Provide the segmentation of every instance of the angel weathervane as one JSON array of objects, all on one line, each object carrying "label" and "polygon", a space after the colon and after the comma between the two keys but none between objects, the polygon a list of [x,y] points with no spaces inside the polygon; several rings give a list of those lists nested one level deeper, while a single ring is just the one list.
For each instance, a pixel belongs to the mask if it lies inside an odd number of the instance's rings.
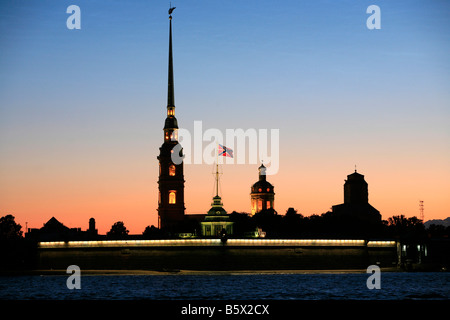
[{"label": "angel weathervane", "polygon": [[175,7],[170,7],[168,11],[170,17],[171,19],[171,16],[172,12],[177,8]]}]

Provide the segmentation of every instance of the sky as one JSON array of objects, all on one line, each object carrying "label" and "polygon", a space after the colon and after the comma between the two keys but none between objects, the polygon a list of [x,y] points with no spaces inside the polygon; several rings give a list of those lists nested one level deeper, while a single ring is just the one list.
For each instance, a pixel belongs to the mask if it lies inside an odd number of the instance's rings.
[{"label": "sky", "polygon": [[[279,171],[266,177],[275,187],[275,209],[283,215],[290,206],[305,216],[327,212],[332,206],[343,202],[343,185],[347,176],[357,168],[369,184],[369,202],[380,211],[383,219],[400,214],[410,217],[419,215],[419,200],[424,201],[425,220],[450,217],[450,26],[448,1],[314,0],[280,2],[265,0],[229,1],[173,0],[173,42],[176,116],[180,127],[193,132],[194,121],[202,121],[203,129],[279,130]],[[167,100],[168,20],[169,1],[3,0],[0,4],[0,217],[11,213],[23,227],[39,228],[53,216],[67,226],[87,229],[89,218],[95,217],[99,233],[106,233],[116,221],[123,221],[132,234],[142,233],[146,226],[157,225],[158,177],[158,153],[162,142]],[[226,211],[250,212],[250,187],[258,178],[258,163],[226,164],[222,167],[221,194]],[[186,213],[207,213],[214,190],[213,167],[205,163],[184,165]],[[368,30],[366,22],[371,15],[365,12],[370,5],[380,6],[381,29]],[[71,14],[65,12],[70,5],[78,5],[81,11],[81,29],[68,29],[66,23]]]}]

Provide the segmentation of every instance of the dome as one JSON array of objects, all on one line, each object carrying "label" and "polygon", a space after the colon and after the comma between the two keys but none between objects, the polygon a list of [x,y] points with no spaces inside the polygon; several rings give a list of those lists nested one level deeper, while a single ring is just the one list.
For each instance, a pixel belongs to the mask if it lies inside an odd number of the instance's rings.
[{"label": "dome", "polygon": [[210,210],[208,211],[207,215],[211,216],[227,216],[227,213],[225,209],[223,209],[223,204],[220,196],[216,195],[218,196],[213,197],[213,201],[211,205],[212,206]]},{"label": "dome", "polygon": [[177,120],[175,117],[176,116],[170,116],[166,118],[165,121],[164,129],[178,129],[178,125]]},{"label": "dome", "polygon": [[228,217],[227,214],[226,210],[222,208],[212,208],[208,211],[207,216],[224,216]]},{"label": "dome", "polygon": [[273,193],[273,188],[274,188],[272,184],[265,180],[260,180],[253,184],[251,189],[252,193]]},{"label": "dome", "polygon": [[258,181],[252,185],[251,190],[252,193],[274,193],[274,189],[273,185],[266,180],[266,168],[262,163],[261,165],[258,169],[259,173],[259,181]]}]

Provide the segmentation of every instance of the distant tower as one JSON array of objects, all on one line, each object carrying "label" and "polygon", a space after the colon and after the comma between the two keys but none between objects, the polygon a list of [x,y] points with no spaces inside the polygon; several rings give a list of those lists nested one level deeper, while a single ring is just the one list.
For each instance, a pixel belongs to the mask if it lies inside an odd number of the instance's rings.
[{"label": "distant tower", "polygon": [[[178,124],[175,115],[173,68],[172,45],[172,17],[170,14],[169,19],[169,50],[168,73],[168,88],[167,111],[167,116],[165,120],[164,130],[164,142],[160,148],[160,153],[157,158],[159,161],[159,178],[158,183],[159,187],[158,206],[158,227],[171,230],[180,222],[183,221],[185,212],[184,195],[184,186],[183,161],[179,164],[175,164],[172,160],[171,156],[174,151],[174,147],[178,145]],[[181,148],[178,155],[182,156],[182,150]]]},{"label": "distant tower", "polygon": [[94,218],[90,218],[89,221],[89,231],[95,231],[95,220]]},{"label": "distant tower", "polygon": [[421,222],[424,222],[424,206],[423,202],[425,201],[419,201],[419,213],[420,211],[419,219],[423,221]]},{"label": "distant tower", "polygon": [[96,223],[94,218],[90,218],[89,221],[89,226],[88,233],[91,235],[97,235],[98,232],[96,228],[94,227],[96,227]]},{"label": "distant tower", "polygon": [[344,185],[344,203],[353,204],[368,204],[368,184],[364,179],[364,175],[358,174],[355,168],[355,173],[348,175]]},{"label": "distant tower", "polygon": [[274,189],[273,185],[266,180],[266,167],[262,164],[258,169],[259,173],[259,179],[251,188],[251,216],[265,209],[274,209]]},{"label": "distant tower", "polygon": [[344,184],[344,203],[342,204],[332,206],[332,212],[334,216],[345,216],[377,223],[381,222],[381,216],[378,210],[369,204],[368,197],[368,183],[364,180],[364,175],[357,173],[356,168],[354,173],[347,175],[347,179]]}]

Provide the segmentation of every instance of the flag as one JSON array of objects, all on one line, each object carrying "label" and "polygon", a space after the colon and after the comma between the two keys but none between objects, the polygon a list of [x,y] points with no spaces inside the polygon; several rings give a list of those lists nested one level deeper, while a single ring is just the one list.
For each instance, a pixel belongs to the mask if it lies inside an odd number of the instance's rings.
[{"label": "flag", "polygon": [[233,158],[233,150],[224,146],[219,144],[218,156],[230,157]]}]

